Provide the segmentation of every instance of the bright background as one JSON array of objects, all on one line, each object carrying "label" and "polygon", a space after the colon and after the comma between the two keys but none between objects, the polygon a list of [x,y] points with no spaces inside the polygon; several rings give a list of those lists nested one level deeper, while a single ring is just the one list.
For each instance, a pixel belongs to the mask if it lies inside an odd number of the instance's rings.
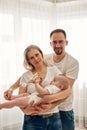
[{"label": "bright background", "polygon": [[[75,84],[74,87],[74,92],[75,98],[74,102],[75,120],[79,127],[87,127],[87,110],[86,112],[87,105],[86,101],[87,97],[87,78],[86,74],[87,70],[87,62],[86,58],[87,52],[87,19],[87,2],[86,0],[82,0],[70,2],[66,2],[58,4],[47,2],[41,0],[35,1],[37,0],[28,1],[30,0],[0,0],[0,102],[4,101],[3,94],[3,92],[9,88],[22,74],[25,70],[23,66],[23,54],[24,50],[27,46],[31,44],[35,44],[37,45],[43,50],[44,54],[47,54],[53,52],[51,48],[49,43],[50,41],[49,35],[51,31],[57,28],[61,28],[65,30],[67,34],[67,39],[69,42],[68,46],[66,47],[66,51],[67,51],[72,55],[79,61],[80,69],[78,79]],[[9,110],[4,109],[0,111],[0,130],[12,130],[21,128],[21,125],[23,121],[23,113],[17,108],[13,108]],[[15,91],[15,94],[17,94],[17,91]]]}]

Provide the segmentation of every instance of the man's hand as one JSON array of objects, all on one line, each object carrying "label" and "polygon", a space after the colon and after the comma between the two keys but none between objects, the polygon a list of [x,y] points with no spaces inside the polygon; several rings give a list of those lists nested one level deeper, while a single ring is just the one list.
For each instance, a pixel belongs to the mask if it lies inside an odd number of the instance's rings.
[{"label": "man's hand", "polygon": [[45,104],[34,105],[35,111],[32,112],[32,115],[39,115],[45,112],[47,112],[47,111],[52,109],[53,107],[54,109],[54,104],[50,104],[44,103]]},{"label": "man's hand", "polygon": [[31,115],[32,112],[36,110],[35,109],[33,106],[34,102],[32,101],[33,102],[29,103],[27,107],[23,109],[21,107],[20,109],[25,113],[23,114],[30,115]]},{"label": "man's hand", "polygon": [[26,115],[39,115],[39,112],[44,110],[45,109],[40,107],[42,106],[36,106],[34,105],[34,101],[30,102],[32,103],[28,103],[30,104],[25,108],[24,109],[20,108]]}]

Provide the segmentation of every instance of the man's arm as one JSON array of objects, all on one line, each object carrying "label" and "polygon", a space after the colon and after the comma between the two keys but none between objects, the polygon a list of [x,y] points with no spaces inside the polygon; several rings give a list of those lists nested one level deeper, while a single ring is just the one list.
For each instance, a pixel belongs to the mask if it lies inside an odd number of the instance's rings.
[{"label": "man's arm", "polygon": [[42,102],[40,103],[52,103],[66,98],[70,95],[71,91],[71,87],[69,85],[68,88],[65,90],[63,90],[57,93],[49,95],[42,95],[44,96],[40,95],[40,97],[42,97]]},{"label": "man's arm", "polygon": [[63,90],[55,94],[49,95],[43,95],[42,97],[42,101],[40,103],[42,105],[39,105],[39,102],[37,105],[36,103],[35,107],[37,110],[37,112],[35,113],[31,113],[34,115],[39,115],[37,114],[42,113],[53,108],[61,103],[65,100],[66,100],[69,95],[70,97],[70,95],[72,88],[73,85],[75,80],[71,79],[68,78],[70,83],[70,87],[69,85],[66,90]]},{"label": "man's arm", "polygon": [[71,85],[67,87],[67,89],[61,91],[55,94],[49,95],[44,95],[43,97],[43,101],[47,103],[50,103],[55,102],[60,100],[60,102],[64,102],[61,100],[64,99],[68,97],[69,96],[70,96],[73,84],[74,84],[75,80],[67,78],[69,79],[69,84]]},{"label": "man's arm", "polygon": [[51,103],[47,104],[49,103],[45,104],[47,103],[41,104],[39,104],[34,106],[35,110],[31,112],[33,113],[30,114],[35,115],[40,115],[40,113],[43,113],[47,111],[52,109],[65,100],[66,99],[64,99]]},{"label": "man's arm", "polygon": [[67,77],[69,81],[69,83],[71,87],[71,90],[74,84],[75,80],[76,79],[72,79]]},{"label": "man's arm", "polygon": [[[31,107],[32,105],[27,107],[26,110],[22,110],[26,115],[27,113],[27,115],[31,113],[33,115],[40,115],[38,114],[48,111],[46,110],[51,110],[52,109],[56,106],[62,102],[69,96],[71,92],[71,88],[73,87],[69,86],[68,86],[66,90],[63,90],[55,94],[49,95],[45,95],[41,97],[43,98],[41,102],[36,104],[36,105],[33,106],[35,107]],[[71,80],[70,86],[72,84],[73,86],[74,80],[69,79]]]}]

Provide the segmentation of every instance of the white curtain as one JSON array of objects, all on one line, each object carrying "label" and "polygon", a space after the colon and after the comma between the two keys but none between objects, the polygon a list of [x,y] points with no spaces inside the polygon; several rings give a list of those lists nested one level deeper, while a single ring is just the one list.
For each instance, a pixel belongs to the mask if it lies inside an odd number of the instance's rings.
[{"label": "white curtain", "polygon": [[[86,47],[87,39],[87,5],[87,1],[83,0],[84,1],[71,2],[64,4],[66,3],[61,4],[57,4],[56,6],[57,18],[57,26],[58,28],[62,28],[66,30],[67,34],[67,38],[69,42],[67,47],[66,48],[68,52],[76,58],[78,59],[80,68],[79,73],[78,80],[75,82],[74,87],[74,103],[75,119],[76,125],[80,127],[78,128],[83,128],[83,127],[87,128],[87,109],[86,111],[87,105],[87,78],[86,74],[87,70],[87,63],[86,59],[87,51]],[[58,13],[59,12],[61,13]]]},{"label": "white curtain", "polygon": [[[0,87],[0,102],[3,102],[4,100],[3,96],[3,92],[20,77],[23,72],[25,71],[23,65],[23,54],[24,50],[27,46],[31,44],[35,44],[39,46],[43,51],[46,55],[46,53],[50,53],[53,51],[52,50],[49,43],[50,39],[49,38],[50,31],[56,28],[64,28],[67,33],[67,39],[69,40],[69,44],[66,49],[69,52],[75,57],[79,60],[80,66],[80,70],[78,79],[75,84],[74,91],[74,98],[75,96],[74,103],[75,117],[76,124],[77,126],[77,122],[79,127],[87,127],[87,115],[86,108],[87,106],[86,101],[87,83],[86,76],[87,64],[85,59],[87,54],[86,47],[87,37],[86,39],[87,29],[87,3],[86,1],[72,2],[67,3],[67,2],[59,4],[54,4],[49,2],[45,2],[41,0],[36,1],[36,0],[0,0]],[[23,117],[23,113],[17,108],[13,108],[9,110],[4,109],[0,111],[0,130],[12,130],[16,129],[17,130],[21,129],[22,125]],[[17,94],[17,90],[13,93]]]}]

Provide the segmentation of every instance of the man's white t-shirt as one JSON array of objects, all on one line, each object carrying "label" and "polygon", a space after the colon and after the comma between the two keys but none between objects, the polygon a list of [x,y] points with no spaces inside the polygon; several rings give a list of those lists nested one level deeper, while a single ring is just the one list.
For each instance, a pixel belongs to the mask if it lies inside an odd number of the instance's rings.
[{"label": "man's white t-shirt", "polygon": [[[59,67],[59,69],[62,73],[63,75],[69,78],[74,79],[76,80],[78,76],[79,66],[78,61],[69,54],[67,52],[65,56],[60,62],[57,63],[53,61],[53,54],[51,54],[45,55],[45,58],[49,66],[53,66],[54,64],[58,69]],[[65,111],[72,110],[73,98],[73,89],[72,92],[70,96],[63,102],[58,105],[59,109],[60,110]]]}]

